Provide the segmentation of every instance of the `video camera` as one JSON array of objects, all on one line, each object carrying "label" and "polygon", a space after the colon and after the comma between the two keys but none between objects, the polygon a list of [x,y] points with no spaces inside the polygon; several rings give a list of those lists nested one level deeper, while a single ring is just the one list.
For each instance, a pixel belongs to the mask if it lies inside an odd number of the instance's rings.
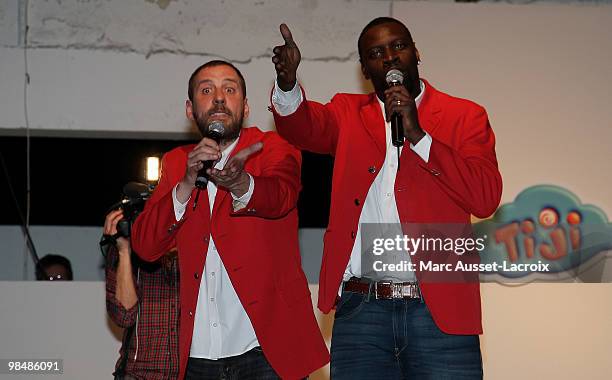
[{"label": "video camera", "polygon": [[150,186],[142,183],[134,182],[130,182],[124,186],[122,199],[110,209],[116,209],[121,208],[123,211],[123,218],[117,223],[118,236],[129,238],[131,233],[131,226],[133,222],[139,214],[144,208],[146,202],[150,197],[152,190]]},{"label": "video camera", "polygon": [[146,184],[135,182],[128,182],[123,188],[121,200],[110,207],[107,213],[113,210],[119,209],[123,209],[123,218],[117,224],[117,233],[114,235],[104,235],[100,243],[104,256],[105,254],[105,248],[110,244],[115,244],[117,238],[122,237],[129,238],[131,234],[131,225],[139,214],[144,208],[146,202],[152,193],[153,187]]}]

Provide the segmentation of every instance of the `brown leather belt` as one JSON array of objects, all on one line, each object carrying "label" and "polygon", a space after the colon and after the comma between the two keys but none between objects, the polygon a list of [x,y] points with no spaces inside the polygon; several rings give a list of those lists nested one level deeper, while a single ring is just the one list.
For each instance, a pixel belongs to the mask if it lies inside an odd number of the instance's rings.
[{"label": "brown leather belt", "polygon": [[374,295],[376,299],[420,299],[421,297],[420,290],[417,282],[412,282],[394,283],[390,281],[386,281],[372,282],[366,279],[361,279],[353,277],[344,283],[343,290],[367,295],[370,294]]}]

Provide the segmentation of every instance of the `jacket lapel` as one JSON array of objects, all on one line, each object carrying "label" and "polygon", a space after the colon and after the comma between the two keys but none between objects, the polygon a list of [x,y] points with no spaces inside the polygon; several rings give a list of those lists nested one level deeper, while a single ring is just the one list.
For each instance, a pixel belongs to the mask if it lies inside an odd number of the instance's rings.
[{"label": "jacket lapel", "polygon": [[418,110],[419,124],[423,130],[433,136],[440,122],[440,114],[441,110],[438,100],[437,102],[438,91],[434,88],[425,80],[421,78],[425,84],[425,93]]},{"label": "jacket lapel", "polygon": [[360,108],[360,116],[363,124],[366,130],[383,156],[386,154],[385,133],[385,121],[383,118],[379,103],[375,93],[371,93],[369,96],[368,102]]}]

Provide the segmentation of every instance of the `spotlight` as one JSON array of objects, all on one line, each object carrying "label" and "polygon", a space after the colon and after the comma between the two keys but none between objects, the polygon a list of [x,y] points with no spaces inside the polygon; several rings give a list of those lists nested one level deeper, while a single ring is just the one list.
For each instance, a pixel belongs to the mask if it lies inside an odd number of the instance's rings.
[{"label": "spotlight", "polygon": [[154,184],[159,180],[159,158],[154,156],[146,157],[146,170],[145,177],[147,182]]}]

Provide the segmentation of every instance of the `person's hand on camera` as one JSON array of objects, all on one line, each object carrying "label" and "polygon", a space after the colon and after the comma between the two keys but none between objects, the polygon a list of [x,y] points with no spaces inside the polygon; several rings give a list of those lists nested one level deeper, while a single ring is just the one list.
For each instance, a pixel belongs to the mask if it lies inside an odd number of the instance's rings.
[{"label": "person's hand on camera", "polygon": [[[104,235],[114,236],[117,232],[117,225],[120,220],[123,219],[123,210],[120,209],[111,211],[106,217],[103,231]],[[130,243],[128,239],[124,237],[116,237],[116,246],[118,250],[120,255],[129,255],[131,251]]]}]

